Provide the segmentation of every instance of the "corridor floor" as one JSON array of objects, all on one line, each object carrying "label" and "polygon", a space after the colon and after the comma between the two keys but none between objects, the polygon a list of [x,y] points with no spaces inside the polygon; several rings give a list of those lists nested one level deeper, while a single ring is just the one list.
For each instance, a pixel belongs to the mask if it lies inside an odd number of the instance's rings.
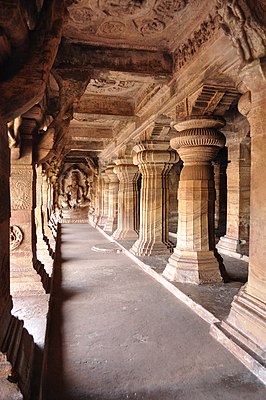
[{"label": "corridor floor", "polygon": [[48,326],[46,363],[41,400],[120,400],[124,399],[145,400],[200,400],[217,399],[230,400],[236,399],[257,400],[266,398],[266,388],[224,348],[209,335],[209,325],[201,319],[157,282],[143,271],[123,253],[107,252],[96,252],[91,249],[97,244],[110,249],[109,241],[95,229],[88,225],[63,224],[61,228],[61,257],[56,264],[52,291]]}]

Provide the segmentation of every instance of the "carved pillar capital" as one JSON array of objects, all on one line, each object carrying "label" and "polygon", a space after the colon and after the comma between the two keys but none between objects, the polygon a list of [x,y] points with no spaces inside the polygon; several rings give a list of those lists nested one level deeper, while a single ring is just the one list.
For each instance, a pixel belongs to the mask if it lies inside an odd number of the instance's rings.
[{"label": "carved pillar capital", "polygon": [[218,129],[223,127],[225,125],[225,121],[221,117],[191,116],[173,126],[179,132],[170,140],[171,147],[177,150],[182,160],[183,160],[187,163],[208,162],[214,159],[219,149],[225,145],[225,136]]}]

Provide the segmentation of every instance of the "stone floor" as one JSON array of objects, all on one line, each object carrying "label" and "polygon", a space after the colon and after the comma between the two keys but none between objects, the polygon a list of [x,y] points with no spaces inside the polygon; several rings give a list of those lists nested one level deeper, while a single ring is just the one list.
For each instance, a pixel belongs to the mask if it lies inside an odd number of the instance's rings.
[{"label": "stone floor", "polygon": [[[122,252],[117,252],[117,245],[111,243],[95,229],[87,225],[62,225],[61,259],[56,263],[50,307],[43,386],[41,400],[76,400],[80,399],[103,400],[141,399],[148,400],[167,400],[246,399],[261,400],[266,398],[266,388],[226,350],[209,335],[209,325],[138,266]],[[186,289],[189,296],[196,298],[205,297],[191,287]],[[232,288],[237,290],[240,284],[232,282]],[[226,296],[222,290],[218,297]],[[203,302],[207,304],[210,300],[205,298]],[[214,290],[209,289],[210,297]],[[225,313],[218,309],[218,314]]]}]

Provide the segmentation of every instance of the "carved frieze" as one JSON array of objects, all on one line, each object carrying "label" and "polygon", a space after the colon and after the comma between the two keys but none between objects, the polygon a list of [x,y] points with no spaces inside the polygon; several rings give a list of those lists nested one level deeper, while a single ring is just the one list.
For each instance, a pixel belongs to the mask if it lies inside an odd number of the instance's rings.
[{"label": "carved frieze", "polygon": [[183,67],[187,62],[191,60],[198,51],[216,32],[219,28],[219,18],[217,14],[213,12],[213,15],[209,14],[208,18],[200,24],[200,27],[193,33],[191,37],[187,39],[184,43],[180,45],[174,54],[175,68],[177,70]]},{"label": "carved frieze", "polygon": [[14,250],[19,247],[22,242],[23,238],[23,234],[21,230],[18,226],[14,225],[10,227],[10,249],[11,251]]}]

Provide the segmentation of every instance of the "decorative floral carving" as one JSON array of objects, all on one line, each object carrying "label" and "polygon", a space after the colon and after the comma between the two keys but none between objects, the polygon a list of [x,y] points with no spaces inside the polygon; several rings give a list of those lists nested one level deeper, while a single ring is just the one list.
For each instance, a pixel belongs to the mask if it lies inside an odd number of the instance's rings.
[{"label": "decorative floral carving", "polygon": [[162,31],[164,30],[166,26],[164,22],[159,20],[158,18],[153,18],[155,19],[144,20],[139,28],[140,32],[144,35],[157,33]]},{"label": "decorative floral carving", "polygon": [[135,15],[139,13],[148,1],[144,0],[98,0],[99,7],[106,15],[113,16],[120,16]]},{"label": "decorative floral carving", "polygon": [[21,230],[18,226],[14,225],[10,227],[10,249],[11,251],[19,247],[23,239],[23,234]]},{"label": "decorative floral carving", "polygon": [[136,84],[135,82],[131,81],[120,81],[104,79],[91,79],[86,91],[98,93],[109,92],[118,92],[127,91],[134,88]]},{"label": "decorative floral carving", "polygon": [[212,37],[219,27],[218,16],[216,15],[212,16],[211,13],[206,20],[207,21],[202,22],[199,29],[193,33],[192,37],[190,38],[177,49],[174,55],[176,69],[179,69],[183,67],[183,65],[193,58],[194,54],[196,54],[199,49]]},{"label": "decorative floral carving", "polygon": [[158,33],[162,31],[166,28],[170,21],[172,21],[175,17],[177,12],[179,12],[185,8],[188,3],[188,0],[172,0],[174,1],[166,0],[157,0],[153,9],[153,17],[146,19],[138,21],[134,21],[138,29],[142,35],[150,35]]},{"label": "decorative floral carving", "polygon": [[98,34],[107,35],[113,35],[115,36],[120,35],[123,33],[124,33],[126,27],[125,24],[119,21],[107,21],[102,24],[97,31]]},{"label": "decorative floral carving", "polygon": [[71,11],[70,17],[72,21],[88,25],[92,20],[94,16],[94,13],[92,9],[83,7],[84,8],[76,8]]},{"label": "decorative floral carving", "polygon": [[11,208],[14,210],[24,209],[28,209],[32,208],[31,182],[24,179],[25,180],[20,180],[19,176],[16,181],[13,177],[10,182],[11,202]]},{"label": "decorative floral carving", "polygon": [[185,8],[188,2],[188,0],[160,0],[156,2],[154,9],[154,10],[157,14],[161,15],[165,18],[166,17],[173,19],[174,17],[174,13],[178,12]]}]

